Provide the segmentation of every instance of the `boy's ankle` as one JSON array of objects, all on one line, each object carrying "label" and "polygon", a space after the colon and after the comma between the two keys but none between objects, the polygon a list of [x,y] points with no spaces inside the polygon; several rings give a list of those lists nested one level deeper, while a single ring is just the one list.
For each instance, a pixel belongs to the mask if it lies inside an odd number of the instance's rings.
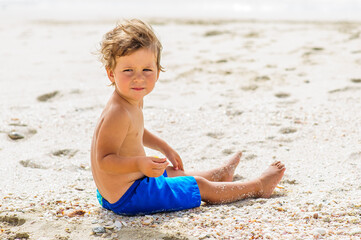
[{"label": "boy's ankle", "polygon": [[255,196],[253,197],[258,198],[259,198],[263,195],[264,191],[264,188],[261,180],[260,179],[256,179],[255,182],[256,191],[255,192]]}]

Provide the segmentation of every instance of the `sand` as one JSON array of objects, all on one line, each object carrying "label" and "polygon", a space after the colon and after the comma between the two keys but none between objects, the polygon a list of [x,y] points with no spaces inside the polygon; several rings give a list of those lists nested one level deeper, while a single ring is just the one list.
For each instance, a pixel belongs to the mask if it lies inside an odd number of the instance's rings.
[{"label": "sand", "polygon": [[[137,217],[122,217],[102,209],[97,202],[90,167],[90,142],[97,119],[112,91],[101,64],[93,54],[103,34],[114,26],[114,19],[87,21],[6,20],[0,17],[0,57],[0,239],[53,239],[280,239],[360,239],[361,235],[361,110],[361,24],[348,22],[238,21],[150,19],[164,46],[162,64],[167,70],[162,74],[153,93],[145,98],[144,114],[146,127],[166,140],[182,157],[186,170],[209,169],[218,166],[238,150],[243,151],[243,157],[236,171],[236,179],[242,181],[256,178],[273,160],[282,160],[288,169],[279,187],[271,199],[249,199],[230,204],[212,206],[204,204],[198,208],[185,211]],[[158,154],[147,149],[149,155]],[[20,138],[15,141],[9,135]]]}]

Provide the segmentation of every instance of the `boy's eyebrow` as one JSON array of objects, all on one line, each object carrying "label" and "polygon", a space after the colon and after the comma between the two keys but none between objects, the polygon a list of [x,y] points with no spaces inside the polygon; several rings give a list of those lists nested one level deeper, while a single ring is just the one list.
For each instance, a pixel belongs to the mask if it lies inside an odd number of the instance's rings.
[{"label": "boy's eyebrow", "polygon": [[[144,65],[146,66],[142,66],[141,68],[154,68],[157,66],[148,65]],[[121,68],[134,68],[134,66],[124,65],[126,66],[122,66]]]}]

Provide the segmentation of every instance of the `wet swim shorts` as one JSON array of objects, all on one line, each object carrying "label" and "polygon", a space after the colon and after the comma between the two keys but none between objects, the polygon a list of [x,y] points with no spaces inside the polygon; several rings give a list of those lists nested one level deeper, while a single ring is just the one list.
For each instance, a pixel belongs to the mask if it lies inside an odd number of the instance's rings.
[{"label": "wet swim shorts", "polygon": [[165,170],[163,175],[157,178],[147,177],[136,180],[121,198],[117,202],[112,204],[110,203],[100,195],[99,191],[97,189],[97,197],[101,205],[105,208],[121,215],[145,215],[160,212],[176,211],[198,207],[200,206],[201,202],[200,192],[195,178],[190,176],[169,178]]}]

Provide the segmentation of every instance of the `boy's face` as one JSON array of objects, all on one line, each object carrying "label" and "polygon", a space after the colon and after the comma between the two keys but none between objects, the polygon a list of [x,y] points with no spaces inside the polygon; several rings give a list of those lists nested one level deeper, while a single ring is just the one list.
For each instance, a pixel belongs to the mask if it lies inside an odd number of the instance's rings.
[{"label": "boy's face", "polygon": [[154,51],[150,49],[146,48],[142,48],[137,50],[131,54],[126,56],[118,57],[116,60],[116,67],[112,70],[107,68],[107,73],[109,78],[111,82],[115,84],[115,88],[119,95],[130,103],[136,104],[142,101],[143,97],[150,93],[153,89],[157,80],[158,80],[160,70],[158,70],[156,62],[156,57]]}]

